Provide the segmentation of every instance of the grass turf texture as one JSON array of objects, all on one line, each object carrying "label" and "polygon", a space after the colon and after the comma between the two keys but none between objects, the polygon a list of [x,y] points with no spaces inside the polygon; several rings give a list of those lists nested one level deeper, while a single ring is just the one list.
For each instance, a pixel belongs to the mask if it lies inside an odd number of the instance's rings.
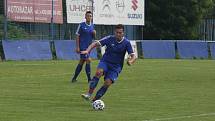
[{"label": "grass turf texture", "polygon": [[[77,83],[70,83],[69,81],[78,61],[25,61],[19,62],[9,61],[0,63],[0,121],[215,121],[215,61],[211,60],[138,60],[135,65],[130,67],[125,65],[123,70],[119,77],[118,81],[113,85],[110,88],[106,94],[102,99],[105,103],[106,107],[104,111],[94,111],[89,103],[81,99],[80,94],[85,93],[88,87],[84,67]],[[94,74],[98,61],[93,61],[92,66],[92,73]],[[103,77],[99,83],[98,88],[103,82]]]}]

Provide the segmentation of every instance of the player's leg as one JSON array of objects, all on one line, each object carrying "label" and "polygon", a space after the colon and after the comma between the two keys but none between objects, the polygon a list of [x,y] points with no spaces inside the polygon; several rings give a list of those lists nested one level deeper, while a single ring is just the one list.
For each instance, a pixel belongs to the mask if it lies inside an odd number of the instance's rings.
[{"label": "player's leg", "polygon": [[91,62],[91,59],[89,58],[86,59],[85,71],[87,76],[88,82],[88,84],[91,79],[91,64],[90,66]]},{"label": "player's leg", "polygon": [[113,82],[111,79],[106,79],[102,87],[97,91],[96,95],[93,99],[92,101],[94,102],[96,100],[100,99],[106,92]]},{"label": "player's leg", "polygon": [[98,83],[101,76],[103,76],[104,72],[105,71],[101,68],[98,68],[96,71],[96,73],[94,77],[92,79],[89,84],[89,90],[88,92],[91,96],[94,91]]},{"label": "player's leg", "polygon": [[105,71],[107,70],[107,66],[105,62],[100,62],[97,68],[95,76],[93,77],[89,83],[89,89],[87,93],[88,94],[82,94],[82,97],[88,100],[89,100],[89,99],[93,93],[99,81],[100,77],[104,75]]},{"label": "player's leg", "polygon": [[81,58],[79,61],[79,63],[76,68],[75,71],[74,75],[71,81],[73,83],[77,81],[77,78],[81,71],[84,63],[85,61],[85,60]]},{"label": "player's leg", "polygon": [[84,98],[84,99],[89,100],[95,89],[98,83],[101,76],[103,75],[104,71],[103,69],[99,68],[97,68],[96,73],[95,75],[89,83],[89,88],[87,93],[85,94],[80,95]]},{"label": "player's leg", "polygon": [[108,64],[108,69],[105,74],[105,81],[103,86],[97,91],[96,95],[93,99],[92,101],[94,101],[100,99],[106,92],[110,86],[112,84],[117,80],[118,76],[121,71],[121,66],[119,65],[112,64]]}]

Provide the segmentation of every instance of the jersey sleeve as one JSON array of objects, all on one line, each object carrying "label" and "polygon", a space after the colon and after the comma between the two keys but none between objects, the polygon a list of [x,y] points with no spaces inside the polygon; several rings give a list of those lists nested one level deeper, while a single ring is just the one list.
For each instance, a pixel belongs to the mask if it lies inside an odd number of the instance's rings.
[{"label": "jersey sleeve", "polygon": [[129,55],[130,54],[134,54],[134,52],[130,42],[128,41],[126,48],[126,49]]},{"label": "jersey sleeve", "polygon": [[107,36],[98,41],[98,43],[102,46],[104,46],[108,44],[110,37],[111,36]]},{"label": "jersey sleeve", "polygon": [[80,35],[81,31],[81,25],[80,23],[76,31],[76,35]]}]

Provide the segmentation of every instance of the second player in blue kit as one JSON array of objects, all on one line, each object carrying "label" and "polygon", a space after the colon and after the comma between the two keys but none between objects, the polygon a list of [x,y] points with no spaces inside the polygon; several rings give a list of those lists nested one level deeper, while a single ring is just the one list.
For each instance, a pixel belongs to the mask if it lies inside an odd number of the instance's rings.
[{"label": "second player in blue kit", "polygon": [[91,62],[89,54],[82,54],[79,52],[86,50],[90,44],[91,44],[93,39],[94,39],[96,35],[96,31],[94,29],[94,24],[92,22],[92,13],[91,11],[87,11],[85,15],[85,17],[86,21],[79,24],[79,25],[76,32],[77,37],[76,40],[76,52],[81,55],[80,56],[79,64],[77,66],[75,70],[75,72],[71,80],[73,83],[77,81],[77,78],[81,71],[84,63],[86,62],[86,64],[85,69],[88,81],[88,83],[91,79],[91,69],[90,64]]}]

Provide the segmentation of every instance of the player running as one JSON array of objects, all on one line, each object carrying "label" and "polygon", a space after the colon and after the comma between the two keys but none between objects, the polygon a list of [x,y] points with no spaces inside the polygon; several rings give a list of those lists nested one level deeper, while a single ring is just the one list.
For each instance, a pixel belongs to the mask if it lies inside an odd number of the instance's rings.
[{"label": "player running", "polygon": [[136,58],[134,52],[130,43],[129,40],[124,37],[124,26],[120,24],[115,27],[115,35],[108,36],[100,40],[101,41],[94,42],[90,45],[86,51],[83,51],[80,53],[85,54],[89,54],[92,49],[99,46],[106,46],[106,49],[104,54],[97,67],[96,73],[95,75],[90,82],[88,93],[80,95],[85,99],[89,101],[98,83],[101,76],[104,76],[104,83],[102,87],[97,91],[96,96],[91,100],[94,101],[100,99],[106,92],[111,85],[116,81],[123,67],[125,53],[127,51],[130,57],[127,62],[128,65],[132,65],[135,61]]}]

